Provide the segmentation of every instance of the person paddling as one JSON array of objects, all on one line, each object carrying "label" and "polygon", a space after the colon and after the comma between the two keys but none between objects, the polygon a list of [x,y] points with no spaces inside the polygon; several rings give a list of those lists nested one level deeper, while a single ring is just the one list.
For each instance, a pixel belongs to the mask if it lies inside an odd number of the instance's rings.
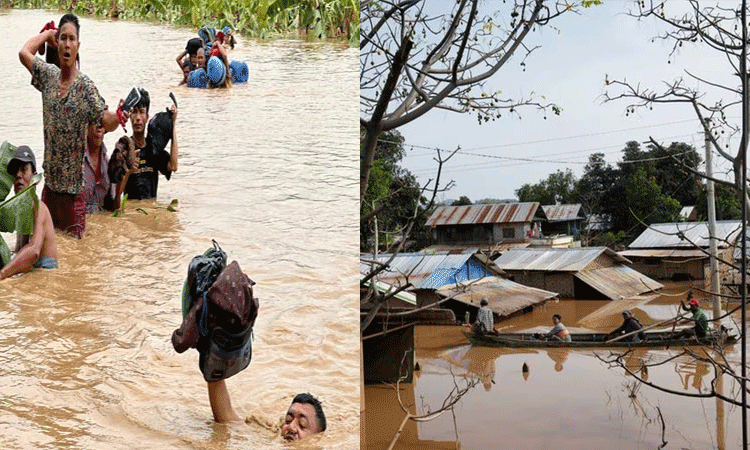
[{"label": "person paddling", "polygon": [[[626,310],[622,311],[623,321],[622,325],[605,336],[605,341],[615,338],[622,335],[628,334],[643,328],[642,324],[635,318],[630,310]],[[636,343],[645,340],[645,334],[642,332],[638,333],[634,333],[628,337],[622,339],[627,342],[632,342]]]},{"label": "person paddling", "polygon": [[682,324],[694,322],[694,327],[681,330],[677,337],[693,338],[694,337],[702,338],[707,336],[709,332],[708,318],[704,310],[700,308],[698,300],[693,297],[692,290],[687,295],[687,306],[683,300],[680,301],[681,306],[681,310],[692,312],[692,318],[683,320]]}]

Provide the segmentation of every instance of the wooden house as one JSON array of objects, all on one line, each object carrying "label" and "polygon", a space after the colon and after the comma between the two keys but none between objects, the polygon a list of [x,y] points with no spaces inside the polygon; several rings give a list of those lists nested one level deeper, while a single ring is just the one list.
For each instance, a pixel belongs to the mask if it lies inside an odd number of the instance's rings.
[{"label": "wooden house", "polygon": [[511,280],[532,287],[557,292],[563,297],[581,299],[621,299],[641,294],[662,288],[661,284],[627,266],[630,261],[605,247],[588,247],[563,249],[549,248],[531,248],[510,250],[495,260],[496,265],[504,271]]},{"label": "wooden house", "polygon": [[[692,280],[710,280],[709,235],[707,222],[678,222],[670,223],[652,224],[637,237],[620,255],[632,261],[631,267],[640,272],[655,279]],[[731,259],[733,247],[740,233],[741,221],[716,221],[716,232],[718,257],[727,261]],[[724,273],[729,268],[725,265],[720,265],[721,278],[725,277]]]}]

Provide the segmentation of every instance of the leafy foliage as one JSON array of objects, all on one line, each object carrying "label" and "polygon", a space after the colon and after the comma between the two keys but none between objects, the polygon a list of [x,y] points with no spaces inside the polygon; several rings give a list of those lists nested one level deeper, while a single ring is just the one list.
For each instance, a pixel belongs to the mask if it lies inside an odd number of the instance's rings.
[{"label": "leafy foliage", "polygon": [[[405,151],[403,145],[404,139],[400,133],[395,131],[382,134],[376,151],[371,178],[365,198],[361,204],[360,215],[364,217],[369,215],[376,216],[364,221],[360,227],[360,246],[363,251],[372,250],[376,223],[379,231],[379,246],[387,247],[402,237],[403,228],[413,215],[418,202],[422,202],[421,190],[415,178],[409,171],[402,168],[398,165],[404,156]],[[423,243],[429,235],[429,231],[416,229],[412,231],[411,239],[416,239]],[[423,227],[426,221],[426,217],[421,217],[416,223]],[[421,215],[425,215],[426,211],[421,211]]]},{"label": "leafy foliage", "polygon": [[538,202],[543,205],[552,205],[558,202],[563,204],[575,202],[575,197],[574,192],[577,180],[570,169],[566,169],[564,172],[560,170],[552,174],[546,179],[534,185],[524,184],[515,192],[520,202]]},{"label": "leafy foliage", "polygon": [[466,196],[461,196],[458,200],[454,200],[451,204],[451,206],[465,206],[472,205],[472,203],[470,199]]},{"label": "leafy foliage", "polygon": [[277,33],[285,34],[298,31],[323,39],[329,38],[344,39],[355,45],[359,35],[359,22],[356,12],[360,3],[353,0],[160,0],[91,0],[81,1],[27,0],[0,0],[0,6],[15,8],[50,9],[100,17],[119,18],[130,20],[149,20],[176,25],[187,25],[197,28],[206,23],[218,28],[229,26],[234,31],[250,37],[266,38]]},{"label": "leafy foliage", "polygon": [[[697,169],[702,160],[696,150],[688,144],[674,142],[668,147],[650,145],[644,150],[637,141],[629,141],[623,149],[623,160],[614,167],[606,162],[602,153],[591,154],[580,181],[576,179],[571,170],[558,171],[536,184],[525,184],[515,192],[521,202],[539,202],[544,205],[559,203],[581,203],[586,214],[608,217],[613,232],[593,237],[591,244],[611,246],[634,237],[645,228],[646,224],[677,221],[682,205],[701,205],[705,213],[705,194],[699,176],[690,171]],[[717,190],[717,217],[732,217],[739,209],[739,203],[732,201],[733,195],[727,195],[728,199],[719,199],[728,188],[722,185],[721,191]]]}]

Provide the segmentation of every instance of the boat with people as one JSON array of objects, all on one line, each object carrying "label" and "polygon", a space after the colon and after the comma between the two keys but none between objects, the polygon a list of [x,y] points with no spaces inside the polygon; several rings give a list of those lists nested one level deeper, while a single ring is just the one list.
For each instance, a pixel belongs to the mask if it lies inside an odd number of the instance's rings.
[{"label": "boat with people", "polygon": [[675,332],[667,331],[645,332],[645,340],[634,342],[622,340],[607,340],[609,335],[605,333],[570,333],[571,341],[544,340],[539,333],[506,333],[477,335],[473,331],[461,330],[464,335],[472,345],[481,346],[517,348],[604,348],[617,347],[634,348],[638,347],[655,348],[662,348],[680,346],[693,346],[721,344],[723,346],[732,344],[737,342],[737,337],[728,334],[723,330],[718,333],[714,333],[702,338],[687,338],[675,337]]}]

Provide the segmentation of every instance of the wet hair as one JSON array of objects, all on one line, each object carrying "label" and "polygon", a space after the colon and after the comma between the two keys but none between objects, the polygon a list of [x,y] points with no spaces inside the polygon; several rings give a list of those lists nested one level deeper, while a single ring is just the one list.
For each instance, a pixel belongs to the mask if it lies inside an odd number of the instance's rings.
[{"label": "wet hair", "polygon": [[58,25],[58,29],[61,29],[63,25],[70,22],[75,26],[76,30],[77,38],[80,34],[80,26],[79,21],[77,16],[71,13],[69,13],[62,16],[60,20]]},{"label": "wet hair", "polygon": [[295,396],[292,401],[292,404],[297,403],[305,404],[309,404],[313,406],[315,413],[317,419],[320,427],[320,432],[326,431],[327,426],[326,419],[322,407],[321,402],[311,394],[307,393],[300,393]]},{"label": "wet hair", "polygon": [[150,99],[148,91],[142,88],[138,88],[140,96],[138,103],[136,103],[133,107],[133,108],[140,107],[145,107],[146,111],[148,112],[150,105]]},{"label": "wet hair", "polygon": [[555,314],[551,317],[556,318],[559,320],[561,320],[561,315],[559,314]]},{"label": "wet hair", "polygon": [[111,182],[117,184],[121,182],[128,169],[132,168],[130,162],[130,155],[134,151],[132,141],[126,136],[122,136],[117,142],[108,163],[108,175]]},{"label": "wet hair", "polygon": [[483,306],[487,306],[488,304],[488,302],[486,298],[482,298],[480,302],[480,305]]}]

